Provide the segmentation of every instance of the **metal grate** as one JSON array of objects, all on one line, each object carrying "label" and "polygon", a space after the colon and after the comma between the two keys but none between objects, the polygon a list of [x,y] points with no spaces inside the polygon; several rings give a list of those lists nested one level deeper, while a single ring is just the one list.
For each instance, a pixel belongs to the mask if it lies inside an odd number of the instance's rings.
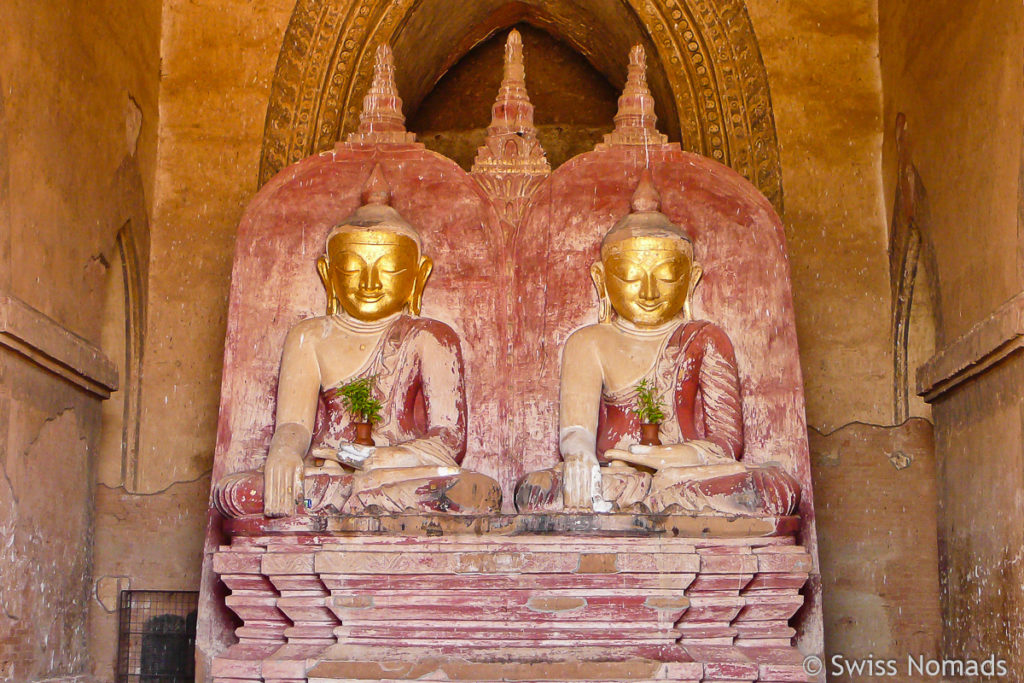
[{"label": "metal grate", "polygon": [[194,657],[198,592],[127,590],[119,593],[119,633],[117,683],[194,683]]}]

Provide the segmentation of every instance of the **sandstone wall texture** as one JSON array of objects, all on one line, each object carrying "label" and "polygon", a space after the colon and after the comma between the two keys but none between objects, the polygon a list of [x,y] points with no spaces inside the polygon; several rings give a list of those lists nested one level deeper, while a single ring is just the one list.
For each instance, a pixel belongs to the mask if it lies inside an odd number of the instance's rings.
[{"label": "sandstone wall texture", "polygon": [[897,659],[901,675],[887,680],[914,681],[918,678],[908,673],[904,664],[907,654],[938,655],[941,630],[939,607],[938,550],[936,540],[936,480],[932,424],[917,417],[899,426],[885,427],[855,423],[826,435],[810,429],[810,443],[814,473],[820,563],[829,570],[821,576],[828,655],[842,655],[851,659]]},{"label": "sandstone wall texture", "polygon": [[90,569],[93,536],[91,466],[94,438],[99,422],[99,400],[73,388],[12,351],[0,350],[0,411],[0,422],[6,429],[0,487],[0,680],[24,681],[63,676],[74,678],[88,672],[87,615],[91,588]]},{"label": "sandstone wall texture", "polygon": [[205,520],[205,507],[196,503],[207,501],[210,484],[209,475],[196,480],[172,485],[166,490],[151,494],[131,494],[123,487],[98,486],[95,495],[95,516],[96,534],[93,553],[93,574],[96,578],[96,597],[90,601],[89,624],[90,648],[95,658],[94,675],[97,681],[113,681],[117,646],[118,614],[111,608],[116,604],[113,600],[117,588],[129,587],[150,590],[197,590],[203,538],[194,531],[201,528]]},{"label": "sandstone wall texture", "polygon": [[889,304],[884,203],[881,182],[881,84],[877,56],[877,14],[875,1],[817,2],[810,0],[749,0],[748,5],[769,75],[781,156],[786,204],[784,218],[790,255],[809,425],[827,432],[854,421],[883,425],[889,417],[890,360],[888,352]]},{"label": "sandstone wall texture", "polygon": [[0,6],[0,155],[0,681],[75,680],[90,674],[87,613],[93,587],[91,561],[94,534],[93,481],[100,424],[100,398],[116,385],[116,366],[100,351],[104,291],[119,229],[145,212],[144,192],[151,189],[155,165],[160,1],[111,1],[25,2],[17,0]]},{"label": "sandstone wall texture", "polygon": [[[158,155],[150,213],[151,252],[144,337],[138,447],[131,479],[114,478],[116,453],[101,453],[95,501],[96,534],[93,572],[96,585],[106,598],[120,587],[151,590],[198,590],[219,394],[227,298],[235,231],[242,209],[254,193],[268,89],[291,3],[193,2],[163,1],[158,59],[160,63]],[[97,600],[90,602],[90,647],[97,681],[112,681],[115,666],[117,615]]]},{"label": "sandstone wall texture", "polygon": [[[1019,348],[1019,305],[1014,303],[1024,287],[1020,210],[1021,146],[1024,115],[1024,6],[1008,0],[986,3],[983,12],[977,6],[945,0],[925,4],[898,0],[880,1],[881,65],[885,90],[886,168],[895,164],[891,126],[898,111],[906,114],[913,145],[913,155],[930,201],[930,219],[925,231],[935,250],[938,287],[938,352],[960,340],[949,356],[953,366],[966,366],[979,360],[986,347]],[[1018,646],[1024,636],[1023,496],[1024,468],[1024,401],[1021,394],[1024,361],[1018,351],[933,399],[939,483],[939,545],[945,656],[982,658],[994,653],[1011,661],[1011,671],[1024,672],[1024,658]],[[982,344],[985,330],[1000,330],[998,337]]]}]

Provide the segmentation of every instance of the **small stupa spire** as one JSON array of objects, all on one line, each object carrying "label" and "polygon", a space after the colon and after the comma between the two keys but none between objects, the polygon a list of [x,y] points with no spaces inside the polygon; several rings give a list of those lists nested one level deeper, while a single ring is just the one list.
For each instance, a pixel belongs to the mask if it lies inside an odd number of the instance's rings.
[{"label": "small stupa spire", "polygon": [[533,118],[534,109],[526,90],[522,39],[519,32],[513,29],[507,38],[504,55],[503,78],[496,100],[492,108],[492,118],[488,133],[492,135],[510,132],[516,133],[535,132]]},{"label": "small stupa spire", "polygon": [[518,222],[527,201],[543,179],[550,173],[550,166],[538,139],[533,117],[534,109],[526,90],[522,35],[514,29],[509,32],[505,47],[502,82],[492,109],[492,117],[484,144],[478,150],[471,173],[490,196],[494,198],[507,227]]},{"label": "small stupa spire", "polygon": [[667,137],[656,129],[655,102],[647,84],[645,51],[641,45],[634,45],[630,52],[626,84],[618,101],[618,111],[614,118],[615,130],[604,137],[604,144],[655,145],[667,144]]},{"label": "small stupa spire", "polygon": [[415,141],[415,133],[406,132],[402,110],[402,101],[398,93],[394,77],[395,68],[393,55],[390,45],[383,43],[376,49],[371,85],[363,100],[363,106],[357,131],[349,135],[348,142],[368,142],[409,143]]},{"label": "small stupa spire", "polygon": [[472,169],[474,173],[501,170],[513,170],[520,173],[540,173],[547,174],[550,170],[544,151],[537,140],[533,117],[534,109],[526,91],[522,36],[514,28],[508,35],[504,54],[503,79],[493,106],[491,123],[487,130],[488,134],[484,145],[480,147]]}]

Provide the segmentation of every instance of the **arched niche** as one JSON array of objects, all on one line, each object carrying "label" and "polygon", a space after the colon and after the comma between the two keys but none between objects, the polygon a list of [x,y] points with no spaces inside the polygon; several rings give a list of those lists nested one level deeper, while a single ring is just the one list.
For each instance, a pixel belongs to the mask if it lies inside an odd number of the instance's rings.
[{"label": "arched niche", "polygon": [[112,206],[119,207],[113,225],[120,225],[102,253],[109,265],[104,297],[101,348],[115,363],[120,380],[119,388],[104,405],[96,465],[98,481],[113,488],[123,486],[127,492],[136,493],[143,489],[143,472],[154,467],[154,457],[140,449],[140,433],[143,413],[142,402],[142,376],[148,304],[148,276],[150,256],[150,232],[142,176],[135,155],[126,155],[111,180],[106,191]]},{"label": "arched niche", "polygon": [[939,291],[934,248],[932,244],[928,197],[923,181],[913,161],[906,116],[901,112],[897,117],[895,131],[897,154],[897,177],[889,239],[892,333],[893,387],[893,424],[900,425],[913,416],[931,419],[931,409],[924,400],[916,396],[915,378],[916,370],[932,357],[939,342],[938,331],[942,329],[939,319]]},{"label": "arched niche", "polygon": [[132,222],[128,221],[117,234],[115,247],[112,252],[105,286],[101,348],[117,367],[120,380],[119,387],[102,406],[102,420],[97,462],[97,478],[100,483],[115,488],[123,485],[128,492],[138,490],[137,465],[141,410],[141,383],[144,307],[138,239]]},{"label": "arched niche", "polygon": [[385,3],[363,0],[338,3],[298,0],[286,31],[270,95],[261,156],[260,186],[285,166],[331,146],[355,127],[363,95],[368,87],[375,47],[385,41],[394,47],[398,85],[408,114],[414,111],[446,71],[475,46],[499,30],[525,22],[546,31],[581,54],[618,89],[625,82],[628,48],[641,43],[650,55],[649,82],[659,106],[660,128],[685,148],[731,166],[756,185],[780,211],[782,206],[781,170],[767,77],[744,0],[608,0],[598,3],[575,0],[482,0],[453,7],[449,0],[396,0]]}]

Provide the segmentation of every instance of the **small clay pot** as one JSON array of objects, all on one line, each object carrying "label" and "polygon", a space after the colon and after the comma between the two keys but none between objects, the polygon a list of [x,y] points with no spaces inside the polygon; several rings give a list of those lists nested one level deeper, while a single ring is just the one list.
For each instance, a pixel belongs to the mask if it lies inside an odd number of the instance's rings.
[{"label": "small clay pot", "polygon": [[367,422],[355,422],[356,432],[356,437],[353,442],[355,444],[367,446],[374,446],[375,444],[372,438],[372,425]]},{"label": "small clay pot", "polygon": [[658,435],[659,425],[655,423],[641,423],[641,437],[640,444],[643,445],[655,446],[662,445]]}]

